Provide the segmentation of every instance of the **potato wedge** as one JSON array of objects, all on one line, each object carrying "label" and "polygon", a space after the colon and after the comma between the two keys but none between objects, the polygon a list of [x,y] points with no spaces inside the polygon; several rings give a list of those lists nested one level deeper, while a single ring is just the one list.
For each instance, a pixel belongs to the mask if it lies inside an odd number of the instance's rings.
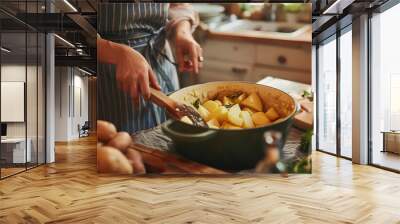
[{"label": "potato wedge", "polygon": [[263,112],[257,112],[252,115],[252,119],[256,127],[262,126],[267,124],[271,123],[271,122]]},{"label": "potato wedge", "polygon": [[220,125],[217,119],[214,118],[210,120],[207,122],[207,125],[211,128],[216,128],[216,129],[220,128]]},{"label": "potato wedge", "polygon": [[202,106],[206,108],[210,113],[213,113],[218,110],[219,106],[220,105],[216,102],[212,100],[209,100],[205,102]]},{"label": "potato wedge", "polygon": [[260,98],[257,93],[252,93],[245,99],[239,104],[243,106],[244,107],[248,107],[258,112],[259,112],[263,110],[263,105]]},{"label": "potato wedge", "polygon": [[123,153],[117,149],[109,146],[104,146],[97,149],[97,166],[98,172],[103,173],[110,173],[127,174],[131,174],[133,173],[133,169],[130,163]]},{"label": "potato wedge", "polygon": [[241,110],[249,112],[250,114],[251,115],[257,112],[257,111],[254,110],[248,107],[245,107]]},{"label": "potato wedge", "polygon": [[223,103],[222,101],[223,105],[233,105],[234,103],[233,102],[229,97],[225,96],[223,98]]},{"label": "potato wedge", "polygon": [[243,124],[242,127],[245,128],[254,128],[255,126],[251,116],[249,112],[247,111],[241,111],[240,116],[243,120]]},{"label": "potato wedge", "polygon": [[193,123],[191,119],[187,116],[183,116],[180,120],[183,122],[185,122],[185,123],[193,125]]},{"label": "potato wedge", "polygon": [[226,129],[242,129],[242,127],[234,125],[228,122],[224,122],[222,126],[221,127],[221,128]]},{"label": "potato wedge", "polygon": [[220,106],[218,110],[210,116],[213,118],[216,118],[220,124],[221,122],[222,124],[222,122],[227,120],[228,118],[227,119],[228,113],[228,109],[224,106]]},{"label": "potato wedge", "polygon": [[219,100],[213,100],[220,106],[222,106],[223,105],[221,101]]},{"label": "potato wedge", "polygon": [[247,96],[247,94],[245,93],[243,93],[232,101],[236,104],[240,104]]},{"label": "potato wedge", "polygon": [[232,124],[241,127],[243,123],[243,119],[240,116],[241,110],[239,105],[237,103],[228,110],[228,121]]},{"label": "potato wedge", "polygon": [[280,117],[276,110],[272,107],[270,107],[265,114],[268,118],[269,120],[274,121],[278,119]]},{"label": "potato wedge", "polygon": [[199,105],[199,108],[197,110],[200,115],[206,122],[211,119],[210,114],[210,113],[206,108],[201,105]]}]

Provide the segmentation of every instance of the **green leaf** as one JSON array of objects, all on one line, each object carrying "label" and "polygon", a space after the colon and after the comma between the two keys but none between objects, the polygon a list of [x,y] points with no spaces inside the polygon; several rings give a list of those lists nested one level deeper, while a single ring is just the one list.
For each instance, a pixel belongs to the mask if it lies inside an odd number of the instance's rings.
[{"label": "green leaf", "polygon": [[195,99],[197,100],[193,102],[192,104],[197,110],[199,108],[200,104],[200,99]]}]

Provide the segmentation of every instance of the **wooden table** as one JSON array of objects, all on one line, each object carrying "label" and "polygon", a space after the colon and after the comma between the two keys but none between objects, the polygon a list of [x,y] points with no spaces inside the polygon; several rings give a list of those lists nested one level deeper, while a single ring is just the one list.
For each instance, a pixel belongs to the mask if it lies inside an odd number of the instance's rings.
[{"label": "wooden table", "polygon": [[400,154],[400,131],[384,131],[380,132],[383,134],[383,148],[382,152],[390,152],[398,154]]}]

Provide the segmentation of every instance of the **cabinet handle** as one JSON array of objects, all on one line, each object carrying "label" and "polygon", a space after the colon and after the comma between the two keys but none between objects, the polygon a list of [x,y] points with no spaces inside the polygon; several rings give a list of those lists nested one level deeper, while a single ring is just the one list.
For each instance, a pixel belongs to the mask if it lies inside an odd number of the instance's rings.
[{"label": "cabinet handle", "polygon": [[282,65],[287,63],[287,58],[285,56],[279,55],[281,56],[278,56],[277,60],[279,64],[283,64]]},{"label": "cabinet handle", "polygon": [[233,67],[231,68],[233,69],[231,69],[233,73],[240,75],[245,75],[243,74],[247,73],[248,69],[247,68]]}]

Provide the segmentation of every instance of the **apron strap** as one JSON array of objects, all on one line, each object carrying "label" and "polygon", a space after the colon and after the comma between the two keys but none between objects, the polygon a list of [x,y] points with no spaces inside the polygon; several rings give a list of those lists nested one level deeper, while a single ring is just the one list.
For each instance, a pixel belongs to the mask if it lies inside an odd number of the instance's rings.
[{"label": "apron strap", "polygon": [[169,92],[174,91],[174,87],[172,82],[170,78],[166,72],[162,67],[159,62],[159,56],[160,56],[176,67],[176,64],[166,55],[162,52],[165,44],[166,34],[164,27],[151,34],[151,38],[148,39],[147,44],[144,50],[144,53],[149,60],[152,68],[156,68],[158,73],[161,77],[166,83]]}]

